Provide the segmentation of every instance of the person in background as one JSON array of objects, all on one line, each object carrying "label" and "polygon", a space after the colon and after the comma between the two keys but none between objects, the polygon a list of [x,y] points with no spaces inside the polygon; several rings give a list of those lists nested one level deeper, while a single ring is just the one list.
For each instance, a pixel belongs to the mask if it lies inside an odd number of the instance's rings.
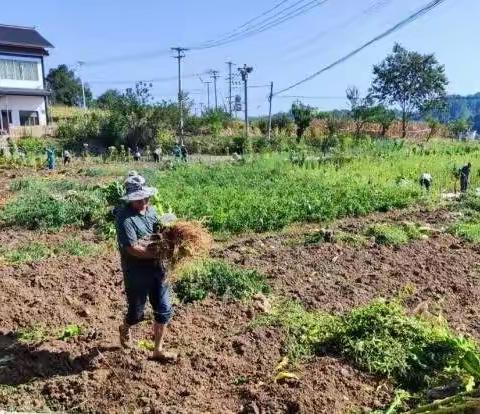
[{"label": "person in background", "polygon": [[82,155],[85,159],[89,154],[89,145],[88,143],[84,143],[83,146],[83,151]]},{"label": "person in background", "polygon": [[181,149],[179,144],[177,143],[176,143],[173,149],[173,154],[176,159],[179,159],[181,156]]},{"label": "person in background", "polygon": [[459,170],[460,178],[460,184],[461,192],[463,193],[467,192],[468,188],[469,181],[469,177],[471,170],[471,164],[469,161],[469,163],[465,165]]},{"label": "person in background", "polygon": [[158,163],[159,162],[161,161],[162,154],[162,150],[160,146],[153,151],[153,156],[154,162]]},{"label": "person in background", "polygon": [[420,178],[420,186],[428,191],[429,191],[432,184],[432,178],[431,174],[427,173],[423,173]]},{"label": "person in background", "polygon": [[64,150],[63,153],[63,165],[65,166],[71,162],[71,155],[69,151],[68,150]]},{"label": "person in background", "polygon": [[186,146],[183,144],[182,144],[180,149],[181,153],[181,157],[182,161],[187,162],[188,160],[188,154]]},{"label": "person in background", "polygon": [[134,161],[140,161],[141,157],[141,155],[140,151],[137,146],[133,156]]},{"label": "person in background", "polygon": [[119,328],[120,342],[125,349],[131,347],[131,338],[130,333],[131,327],[143,321],[147,296],[154,312],[154,346],[152,358],[162,362],[176,362],[177,354],[163,350],[163,344],[168,324],[172,316],[172,309],[169,286],[166,282],[166,273],[164,267],[158,259],[158,252],[150,247],[149,240],[159,223],[159,219],[154,208],[149,205],[149,198],[156,194],[156,189],[145,186],[145,179],[138,175],[132,175],[127,178],[125,182],[126,195],[121,199],[126,203],[115,210],[115,219],[118,245],[124,279],[128,310],[123,323]]},{"label": "person in background", "polygon": [[47,165],[49,170],[51,170],[55,169],[56,163],[55,154],[55,150],[51,148],[47,149],[46,148],[47,160]]}]

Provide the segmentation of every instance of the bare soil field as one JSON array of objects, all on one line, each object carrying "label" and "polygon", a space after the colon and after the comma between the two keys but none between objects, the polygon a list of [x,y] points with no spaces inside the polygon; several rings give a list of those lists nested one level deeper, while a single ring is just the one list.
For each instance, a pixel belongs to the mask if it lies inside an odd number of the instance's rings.
[{"label": "bare soil field", "polygon": [[[359,371],[341,359],[331,356],[317,357],[298,367],[299,381],[277,383],[273,381],[275,367],[284,355],[285,337],[279,329],[266,327],[251,328],[250,323],[264,311],[257,301],[243,302],[210,298],[193,304],[178,304],[166,345],[179,351],[180,357],[177,364],[165,365],[148,360],[148,353],[140,348],[127,352],[118,347],[118,328],[126,308],[119,260],[115,251],[111,249],[93,257],[52,257],[36,263],[15,265],[2,264],[0,270],[0,408],[21,411],[49,411],[127,413],[341,413],[362,412],[386,406],[392,397],[392,385]],[[305,232],[314,231],[312,226],[272,235],[240,237],[217,245],[214,256],[266,273],[274,295],[297,298],[308,308],[336,312],[343,312],[378,297],[396,296],[407,283],[415,286],[415,292],[407,301],[410,310],[440,312],[456,330],[480,339],[480,302],[479,269],[480,249],[441,231],[453,218],[448,210],[427,211],[411,210],[372,215],[361,219],[349,219],[336,223],[332,228],[355,233],[369,223],[410,220],[436,229],[429,238],[415,241],[400,247],[380,246],[372,242],[356,247],[339,243],[304,244]],[[50,333],[70,324],[77,324],[83,328],[81,335],[67,340],[53,339],[56,335],[46,335],[34,345],[19,341],[14,334],[21,328],[37,326]],[[29,240],[60,241],[72,235],[68,230],[53,235],[21,230],[1,230],[0,244],[10,246]],[[150,323],[144,322],[135,330],[135,340],[151,339]],[[94,241],[95,237],[89,230],[78,233],[80,239]]]}]

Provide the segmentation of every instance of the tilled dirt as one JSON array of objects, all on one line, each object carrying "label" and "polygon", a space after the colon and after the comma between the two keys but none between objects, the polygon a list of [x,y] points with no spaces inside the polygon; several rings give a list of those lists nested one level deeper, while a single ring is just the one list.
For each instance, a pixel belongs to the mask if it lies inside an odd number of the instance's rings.
[{"label": "tilled dirt", "polygon": [[[180,352],[178,364],[164,365],[148,360],[148,353],[137,347],[131,351],[120,350],[117,345],[118,327],[125,309],[121,271],[116,253],[108,252],[96,257],[80,258],[55,257],[35,264],[1,267],[0,275],[0,407],[21,410],[52,410],[78,412],[239,413],[342,413],[386,406],[391,396],[391,387],[386,383],[360,372],[344,361],[330,357],[315,358],[295,370],[301,380],[285,383],[273,383],[275,367],[282,358],[285,347],[283,334],[278,329],[262,327],[251,329],[248,325],[263,311],[253,302],[246,303],[215,299],[188,305],[178,304],[166,345]],[[340,313],[379,296],[395,296],[408,283],[415,285],[416,291],[409,300],[410,308],[441,312],[456,329],[480,338],[479,309],[480,290],[478,268],[479,250],[444,233],[435,233],[427,240],[420,240],[399,248],[390,248],[372,243],[359,247],[327,243],[305,246],[299,234],[293,242],[287,235],[242,238],[218,248],[214,254],[235,263],[255,268],[266,274],[275,294],[300,299],[308,308]],[[345,231],[358,231],[367,222],[409,220],[442,227],[452,219],[449,211],[392,213],[342,221],[337,225]],[[58,242],[72,235],[68,232],[53,235],[3,230],[0,243],[11,245],[33,239]],[[31,325],[42,328],[46,337],[36,345],[28,345],[15,339],[14,332]],[[56,340],[61,328],[76,323],[84,328],[81,336],[68,340]],[[151,325],[146,321],[135,329],[135,340],[151,338]],[[93,234],[84,231],[78,237],[93,241]]]}]

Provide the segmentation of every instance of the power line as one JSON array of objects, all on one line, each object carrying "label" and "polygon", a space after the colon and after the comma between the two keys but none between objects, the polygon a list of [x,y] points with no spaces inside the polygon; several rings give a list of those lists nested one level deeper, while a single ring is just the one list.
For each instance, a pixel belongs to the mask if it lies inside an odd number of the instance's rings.
[{"label": "power line", "polygon": [[344,95],[343,97],[337,96],[315,96],[295,95],[280,95],[276,97],[279,98],[300,99],[304,99],[333,100],[347,100],[347,99]]},{"label": "power line", "polygon": [[[173,76],[169,77],[162,77],[149,79],[123,80],[93,80],[86,82],[89,84],[133,84],[137,82],[156,83],[166,82],[173,81],[177,80],[178,76]],[[197,72],[193,74],[183,75],[182,78],[195,78],[205,73],[198,74]]]},{"label": "power line", "polygon": [[200,45],[189,47],[192,49],[204,49],[216,47],[241,40],[263,32],[278,26],[283,23],[304,14],[313,9],[322,5],[329,0],[312,0],[307,3],[300,6],[293,10],[287,11],[304,2],[306,0],[301,0],[260,22],[255,25],[244,30],[219,39],[215,41],[210,41]]},{"label": "power line", "polygon": [[[289,48],[287,52],[296,52],[293,56],[292,60],[297,60],[302,57],[311,56],[311,52],[305,53],[299,56],[298,53],[305,48],[306,45],[311,47],[317,45],[317,41],[326,35],[333,31],[339,30],[343,30],[347,28],[358,20],[366,16],[370,16],[378,12],[383,8],[389,5],[394,0],[375,0],[374,2],[364,9],[363,9],[357,14],[344,21],[329,28],[324,29],[315,35]],[[323,46],[320,50],[325,50]]]},{"label": "power line", "polygon": [[309,76],[273,94],[276,96],[294,88],[315,78],[321,74],[343,63],[356,55],[373,44],[379,41],[409,24],[415,21],[435,8],[447,0],[433,0],[425,6],[401,21],[391,28],[379,35],[369,41],[353,51]]}]

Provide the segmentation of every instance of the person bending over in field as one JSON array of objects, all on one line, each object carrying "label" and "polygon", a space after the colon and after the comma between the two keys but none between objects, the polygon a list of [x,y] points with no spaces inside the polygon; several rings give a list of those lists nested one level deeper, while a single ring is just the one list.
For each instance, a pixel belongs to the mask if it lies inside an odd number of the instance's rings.
[{"label": "person bending over in field", "polygon": [[117,236],[125,287],[128,309],[124,322],[119,328],[120,340],[121,345],[125,348],[131,347],[131,341],[130,328],[144,319],[144,310],[147,296],[154,312],[154,342],[153,359],[165,362],[175,362],[178,355],[163,350],[163,343],[167,327],[172,315],[172,310],[169,287],[166,281],[166,272],[160,261],[156,260],[158,253],[149,247],[148,241],[159,222],[155,209],[149,205],[149,198],[156,193],[156,189],[145,186],[145,179],[138,175],[132,175],[125,180],[126,195],[121,199],[127,203],[115,211]]},{"label": "person bending over in field", "polygon": [[467,192],[468,188],[470,171],[471,171],[471,163],[467,163],[469,164],[463,166],[459,171],[461,192],[463,193]]},{"label": "person bending over in field", "polygon": [[421,177],[420,178],[420,186],[428,191],[429,191],[430,188],[432,184],[432,176],[428,173],[423,173]]}]

